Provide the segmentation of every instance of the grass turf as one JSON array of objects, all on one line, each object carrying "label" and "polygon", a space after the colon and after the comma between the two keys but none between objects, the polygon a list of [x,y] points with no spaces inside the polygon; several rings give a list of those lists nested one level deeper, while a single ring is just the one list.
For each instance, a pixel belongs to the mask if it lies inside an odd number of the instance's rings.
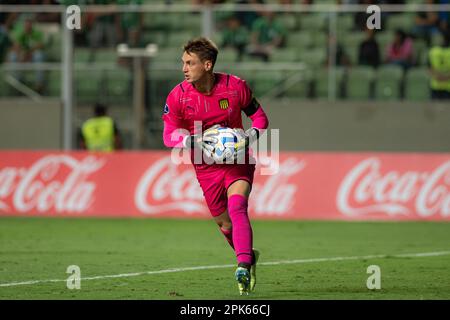
[{"label": "grass turf", "polygon": [[[406,258],[391,257],[396,254],[450,251],[450,224],[425,222],[332,222],[310,221],[253,221],[254,245],[262,251],[260,262],[316,258],[324,258],[375,255],[390,255],[384,258],[378,258],[259,266],[257,289],[252,295],[240,297],[234,278],[234,267],[141,275],[130,277],[105,278],[83,281],[84,277],[111,275],[199,266],[235,264],[235,257],[222,235],[211,220],[136,219],[0,218],[0,284],[37,280],[67,279],[66,269],[70,265],[78,265],[81,270],[81,290],[68,290],[65,281],[40,283],[5,287],[0,285],[0,299],[229,299],[450,299],[450,255]],[[368,265],[378,265],[381,269],[381,290],[368,290],[366,286]]]}]

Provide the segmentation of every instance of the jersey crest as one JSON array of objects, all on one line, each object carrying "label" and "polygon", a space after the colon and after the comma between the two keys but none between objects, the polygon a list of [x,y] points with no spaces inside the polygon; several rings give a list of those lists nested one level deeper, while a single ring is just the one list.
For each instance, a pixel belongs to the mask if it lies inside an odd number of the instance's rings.
[{"label": "jersey crest", "polygon": [[227,98],[219,100],[219,104],[220,108],[224,110],[228,108],[229,106],[229,102]]}]

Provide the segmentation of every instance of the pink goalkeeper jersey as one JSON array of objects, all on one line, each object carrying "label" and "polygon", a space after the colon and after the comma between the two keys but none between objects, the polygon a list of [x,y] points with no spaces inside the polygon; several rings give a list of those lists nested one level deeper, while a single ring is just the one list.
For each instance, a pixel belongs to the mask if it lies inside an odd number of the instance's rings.
[{"label": "pink goalkeeper jersey", "polygon": [[164,122],[164,129],[163,136],[164,144],[168,147],[183,147],[182,143],[185,136],[194,134],[194,122],[201,121],[202,132],[216,124],[226,127],[243,129],[241,111],[244,111],[252,121],[252,127],[263,130],[267,128],[268,124],[268,119],[262,108],[253,97],[252,93],[245,81],[233,75],[219,73],[215,73],[216,78],[216,82],[210,95],[206,95],[196,90],[194,86],[186,81],[177,85],[170,93],[167,98],[162,118]]}]

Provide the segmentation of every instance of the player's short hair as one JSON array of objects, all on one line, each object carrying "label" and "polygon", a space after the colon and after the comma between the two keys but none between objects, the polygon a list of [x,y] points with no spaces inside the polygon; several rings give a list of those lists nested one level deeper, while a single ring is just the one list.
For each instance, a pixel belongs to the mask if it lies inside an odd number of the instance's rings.
[{"label": "player's short hair", "polygon": [[190,40],[185,44],[183,48],[186,53],[195,53],[199,57],[202,62],[210,60],[214,67],[217,57],[218,53],[218,49],[216,45],[210,40],[203,37]]}]

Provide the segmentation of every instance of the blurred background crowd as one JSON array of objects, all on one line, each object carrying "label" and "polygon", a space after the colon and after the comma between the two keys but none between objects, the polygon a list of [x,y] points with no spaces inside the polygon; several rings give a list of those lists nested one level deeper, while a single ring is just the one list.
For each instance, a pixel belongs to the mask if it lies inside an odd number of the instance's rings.
[{"label": "blurred background crowd", "polygon": [[[450,13],[446,11],[430,12],[381,12],[381,30],[367,30],[366,22],[369,15],[365,12],[337,13],[335,34],[329,34],[330,15],[325,12],[277,12],[268,10],[260,4],[369,4],[448,4],[449,0],[380,1],[372,0],[313,1],[265,0],[209,1],[84,0],[74,1],[39,0],[23,1],[3,0],[1,4],[68,4],[122,5],[136,5],[160,3],[170,5],[185,4],[232,3],[253,5],[254,11],[215,11],[212,37],[221,50],[218,71],[232,71],[237,64],[259,63],[258,69],[243,74],[259,93],[264,94],[274,88],[277,96],[311,99],[329,97],[329,64],[336,65],[333,76],[336,84],[335,99],[366,99],[411,100],[446,99],[450,96],[450,77],[447,70],[450,62],[439,63],[449,45]],[[120,43],[126,43],[131,47],[144,47],[149,43],[158,44],[161,53],[151,61],[154,68],[151,77],[158,81],[149,90],[149,95],[165,96],[172,86],[181,79],[177,73],[181,45],[188,39],[202,34],[202,12],[180,12],[172,11],[167,13],[129,12],[82,13],[82,28],[74,33],[74,62],[82,65],[110,63],[114,70],[106,69],[89,78],[89,85],[77,83],[78,98],[94,102],[106,94],[110,100],[130,98],[132,84],[127,59],[119,59],[115,48]],[[0,63],[52,63],[61,61],[61,13],[16,13],[0,12]],[[42,69],[26,72],[0,69],[1,74],[7,74],[44,96],[60,95],[60,82],[58,72]],[[8,96],[21,95],[18,91],[0,80],[0,94]],[[293,81],[288,72],[294,70],[296,66],[305,66],[301,71],[301,81]],[[87,77],[86,70],[81,70],[76,77],[81,82]],[[172,72],[157,69],[170,63]],[[267,66],[286,63],[285,69]],[[330,54],[330,48],[334,48],[335,55]]]}]

